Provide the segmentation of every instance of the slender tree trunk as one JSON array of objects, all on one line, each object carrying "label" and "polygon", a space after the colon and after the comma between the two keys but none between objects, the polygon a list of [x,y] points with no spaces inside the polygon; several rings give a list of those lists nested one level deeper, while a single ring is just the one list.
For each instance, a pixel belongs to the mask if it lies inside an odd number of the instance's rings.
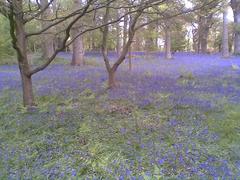
[{"label": "slender tree trunk", "polygon": [[197,54],[198,52],[198,30],[197,29],[193,29],[192,31],[193,37],[193,43],[192,48]]},{"label": "slender tree trunk", "polygon": [[19,22],[19,24],[17,21],[16,31],[16,35],[19,48],[21,52],[21,54],[18,54],[18,60],[20,73],[22,82],[23,98],[23,103],[25,107],[30,107],[35,105],[33,91],[32,85],[32,81],[31,76],[28,76],[27,74],[30,70],[29,62],[28,61],[27,56],[27,52],[26,38],[25,36],[23,24]]},{"label": "slender tree trunk", "polygon": [[32,85],[32,81],[31,76],[28,76],[24,73],[26,73],[23,67],[20,66],[22,65],[19,66],[20,70],[21,78],[22,82],[23,98],[23,103],[25,107],[30,107],[35,106],[33,91]]},{"label": "slender tree trunk", "polygon": [[129,64],[129,71],[133,70],[132,69],[132,48],[130,45],[128,52],[129,58],[128,56]]},{"label": "slender tree trunk", "polygon": [[128,35],[128,26],[127,28],[128,24],[128,20],[129,22],[128,16],[125,16],[124,18],[123,33],[123,48],[126,44]]},{"label": "slender tree trunk", "polygon": [[172,59],[171,46],[171,35],[170,28],[167,27],[165,31],[165,37],[166,35],[165,40],[165,58],[168,59]]},{"label": "slender tree trunk", "polygon": [[[109,81],[108,82],[109,88],[113,88],[116,87],[115,74],[118,68],[123,62],[133,41],[135,33],[137,29],[135,29],[136,24],[138,19],[143,12],[142,10],[138,11],[134,18],[131,17],[130,20],[128,34],[128,39],[126,42],[125,47],[124,45],[120,55],[115,63],[111,66],[110,61],[108,57],[107,41],[109,33],[109,26],[105,26],[103,29],[102,44],[102,53],[106,68],[108,72],[109,77]],[[108,22],[110,15],[110,8],[108,5],[106,8],[106,12],[103,19],[104,24],[106,24]]]},{"label": "slender tree trunk", "polygon": [[[44,34],[43,33],[42,43],[43,57],[47,59],[48,58],[52,56],[54,52],[54,42],[53,29],[51,29]],[[41,17],[43,19],[42,24],[42,28],[44,28],[48,26],[48,22],[46,21],[49,17],[51,14],[51,10],[49,6],[42,14]],[[44,9],[47,5],[48,7],[48,0],[40,0],[41,4],[41,8]]]},{"label": "slender tree trunk", "polygon": [[222,54],[223,58],[228,58],[229,56],[229,42],[228,38],[229,40],[228,35],[229,37],[228,32],[228,21],[227,17],[228,11],[227,7],[224,8],[223,17],[223,28],[222,43]]},{"label": "slender tree trunk", "polygon": [[[119,56],[120,55],[121,47],[120,43],[121,35],[121,28],[119,23],[117,23],[116,26],[116,31],[117,35],[116,40],[116,47],[117,55]],[[117,18],[119,18],[119,13],[117,10]]]},{"label": "slender tree trunk", "polygon": [[[76,23],[76,25],[72,30],[72,38],[78,37],[74,40],[73,45],[73,53],[71,65],[76,66],[81,66],[85,64],[84,59],[84,49],[83,36],[78,36],[78,35],[81,31],[79,26],[81,25],[80,23]],[[82,1],[80,0],[74,0],[74,8],[80,8],[82,4]]]}]

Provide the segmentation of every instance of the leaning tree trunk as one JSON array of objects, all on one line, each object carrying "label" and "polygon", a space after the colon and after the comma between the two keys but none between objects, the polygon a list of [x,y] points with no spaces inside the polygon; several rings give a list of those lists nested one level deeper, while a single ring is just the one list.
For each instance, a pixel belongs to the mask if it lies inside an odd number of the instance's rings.
[{"label": "leaning tree trunk", "polygon": [[[54,52],[54,38],[53,33],[51,28],[50,30],[46,31],[46,32],[43,36],[42,41],[42,45],[43,57],[47,59],[48,58],[52,56]],[[51,10],[49,6],[41,15],[42,20],[42,24],[41,24],[43,29],[47,27],[48,27],[49,24],[47,20],[51,15]],[[41,0],[41,7],[42,11],[44,9],[48,6],[48,0]]]},{"label": "leaning tree trunk", "polygon": [[227,7],[224,7],[223,18],[223,28],[222,43],[222,54],[223,58],[228,58],[229,56],[229,42],[228,38],[229,40],[228,35],[229,37],[228,32],[228,21],[227,17],[228,11]]},{"label": "leaning tree trunk", "polygon": [[[33,92],[31,75],[28,75],[30,68],[28,61],[27,54],[27,45],[24,24],[24,22],[22,14],[22,0],[17,1],[13,2],[12,6],[12,10],[9,17],[10,25],[10,32],[13,40],[12,42],[13,46],[17,53],[17,58],[22,82],[23,98],[23,102],[24,106],[28,107],[35,106]],[[14,11],[16,12],[18,13],[14,13]]]},{"label": "leaning tree trunk", "polygon": [[165,31],[165,37],[166,35],[165,40],[165,58],[168,59],[172,59],[171,46],[171,37],[170,28],[167,27]]},{"label": "leaning tree trunk", "polygon": [[[85,64],[84,59],[84,48],[83,37],[81,34],[80,36],[78,35],[82,32],[81,31],[79,26],[82,24],[76,23],[76,25],[72,30],[72,38],[76,38],[73,42],[73,53],[71,65],[76,66],[81,66]],[[74,8],[81,8],[82,2],[81,0],[74,0]]]},{"label": "leaning tree trunk", "polygon": [[238,0],[231,0],[231,6],[233,10],[234,18],[235,27],[234,30],[234,54],[236,54],[240,55],[240,1]]}]

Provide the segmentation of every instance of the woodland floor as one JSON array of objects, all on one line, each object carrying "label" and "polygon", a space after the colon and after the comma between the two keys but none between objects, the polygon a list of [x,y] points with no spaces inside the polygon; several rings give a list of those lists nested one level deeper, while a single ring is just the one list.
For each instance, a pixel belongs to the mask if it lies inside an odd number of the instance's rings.
[{"label": "woodland floor", "polygon": [[[0,65],[0,179],[132,179],[236,179],[240,179],[240,57],[232,57],[228,59],[223,59],[218,55],[197,55],[189,53],[176,53],[174,60],[165,61],[162,54],[143,55],[145,53],[134,53],[133,62],[133,70],[129,73],[127,61],[122,65],[117,74],[118,89],[106,91],[107,83],[107,76],[101,56],[97,53],[90,53],[86,55],[87,63],[86,67],[73,67],[69,65],[70,54],[62,53],[54,64],[33,77],[33,83],[38,109],[28,113],[21,105],[21,85],[17,65]],[[115,56],[110,54],[113,61]]]}]

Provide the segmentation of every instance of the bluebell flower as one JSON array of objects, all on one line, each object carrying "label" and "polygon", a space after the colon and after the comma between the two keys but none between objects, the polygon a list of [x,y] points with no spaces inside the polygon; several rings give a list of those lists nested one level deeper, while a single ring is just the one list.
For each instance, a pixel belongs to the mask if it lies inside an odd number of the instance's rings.
[{"label": "bluebell flower", "polygon": [[160,159],[156,162],[158,162],[158,165],[160,165],[164,164],[165,160],[166,159]]},{"label": "bluebell flower", "polygon": [[77,174],[76,170],[74,169],[72,169],[71,174],[72,176],[76,176]]}]

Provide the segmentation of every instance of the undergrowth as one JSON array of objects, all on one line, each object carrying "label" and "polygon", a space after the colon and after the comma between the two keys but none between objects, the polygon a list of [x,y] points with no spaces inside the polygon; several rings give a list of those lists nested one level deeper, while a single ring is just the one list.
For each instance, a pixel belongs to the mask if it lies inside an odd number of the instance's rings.
[{"label": "undergrowth", "polygon": [[[140,107],[126,100],[109,100],[106,94],[98,96],[90,90],[85,90],[77,96],[72,96],[67,99],[58,95],[54,96],[42,96],[37,99],[38,108],[30,112],[21,106],[21,97],[17,92],[7,91],[1,94],[0,101],[1,108],[0,113],[0,179],[67,179],[71,178],[84,179],[88,178],[93,179],[161,179],[170,178],[174,179],[189,178],[197,179],[214,177],[214,171],[218,168],[225,168],[215,176],[225,178],[238,173],[236,164],[239,163],[239,130],[238,126],[240,114],[239,107],[226,106],[219,111],[210,111],[206,115],[198,109],[174,104],[169,101],[170,94],[153,94],[156,103],[162,102],[161,106],[151,105]],[[225,161],[229,162],[226,170]]]}]

